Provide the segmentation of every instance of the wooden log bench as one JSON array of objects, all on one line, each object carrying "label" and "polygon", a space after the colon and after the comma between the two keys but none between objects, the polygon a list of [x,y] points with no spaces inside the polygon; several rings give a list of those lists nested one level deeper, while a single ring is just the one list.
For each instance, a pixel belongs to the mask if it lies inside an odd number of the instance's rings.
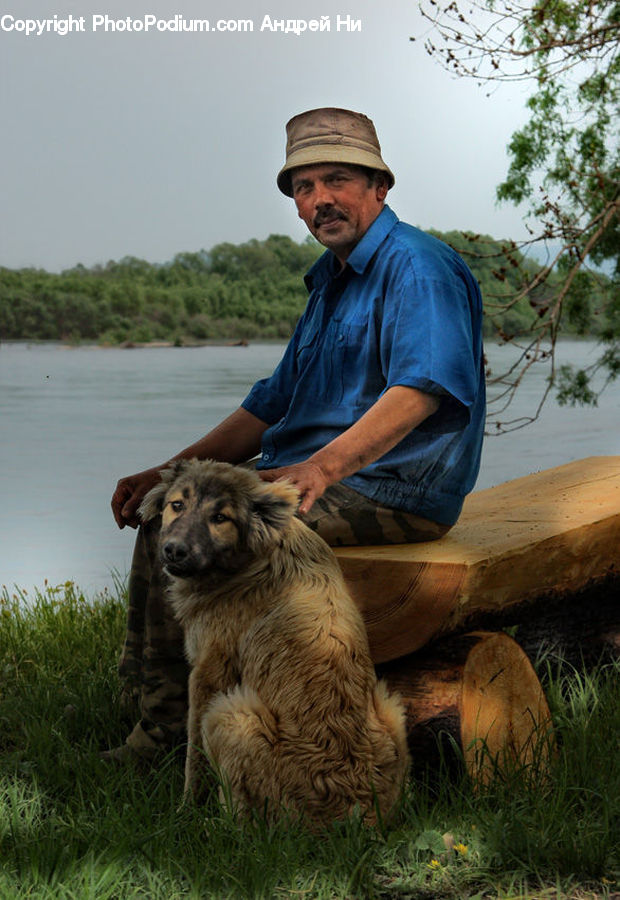
[{"label": "wooden log bench", "polygon": [[[532,735],[548,735],[549,712],[540,684],[523,650],[506,634],[477,633],[464,641],[461,633],[484,614],[501,613],[511,608],[535,609],[537,598],[570,596],[595,580],[620,576],[620,456],[583,459],[470,494],[457,525],[439,541],[419,544],[336,548],[336,553],[349,587],[365,619],[373,660],[391,685],[399,689],[406,704],[411,753],[419,752],[428,731],[436,731],[438,722],[460,743],[466,760],[475,757],[480,770],[477,746],[490,746],[493,752],[492,767],[508,754],[522,762],[531,762],[537,751]],[[618,594],[620,582],[613,581]]]},{"label": "wooden log bench", "polygon": [[613,570],[620,572],[620,456],[587,458],[473,493],[466,500],[459,522],[439,541],[418,544],[336,548],[335,551],[349,587],[365,618],[373,660],[377,663],[399,658],[424,646],[442,634],[456,631],[481,612],[498,611],[511,605],[531,601],[551,591],[570,593]]}]

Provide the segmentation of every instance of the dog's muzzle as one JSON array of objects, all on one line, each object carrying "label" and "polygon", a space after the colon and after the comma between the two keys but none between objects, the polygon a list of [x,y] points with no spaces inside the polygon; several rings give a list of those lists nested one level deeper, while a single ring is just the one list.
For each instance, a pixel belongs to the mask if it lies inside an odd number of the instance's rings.
[{"label": "dog's muzzle", "polygon": [[173,574],[181,575],[186,574],[193,565],[192,558],[189,546],[183,539],[169,539],[164,542],[160,550],[161,560],[165,567]]}]

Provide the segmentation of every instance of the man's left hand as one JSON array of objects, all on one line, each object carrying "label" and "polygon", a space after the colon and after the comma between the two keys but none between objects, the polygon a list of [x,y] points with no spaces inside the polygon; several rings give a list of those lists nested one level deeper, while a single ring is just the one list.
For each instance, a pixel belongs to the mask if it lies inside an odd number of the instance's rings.
[{"label": "man's left hand", "polygon": [[323,494],[330,484],[321,469],[318,465],[310,462],[303,462],[294,465],[267,470],[258,471],[260,478],[265,481],[270,482],[288,480],[296,487],[299,492],[301,500],[298,512],[303,515],[308,513],[317,499]]},{"label": "man's left hand", "polygon": [[411,431],[438,409],[441,398],[407,386],[396,385],[391,387],[349,428],[306,460],[297,464],[257,472],[262,479],[270,482],[288,479],[298,489],[301,499],[299,513],[303,515],[309,512],[315,502],[328,487],[359,471],[388,452]]}]

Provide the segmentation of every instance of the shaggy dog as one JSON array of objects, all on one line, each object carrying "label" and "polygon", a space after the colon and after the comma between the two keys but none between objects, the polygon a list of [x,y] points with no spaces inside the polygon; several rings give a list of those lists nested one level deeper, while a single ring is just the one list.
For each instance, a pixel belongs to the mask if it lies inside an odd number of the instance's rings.
[{"label": "shaggy dog", "polygon": [[192,667],[189,684],[188,742],[184,794],[201,795],[207,757],[229,789],[233,807],[243,813],[256,808],[273,820],[282,809],[318,825],[349,815],[357,805],[368,823],[387,818],[400,796],[408,766],[403,706],[375,677],[362,618],[346,589],[337,561],[325,541],[295,517],[299,494],[290,483],[263,483],[255,472],[220,463],[194,460],[177,463],[162,472],[162,481],[146,497],[140,510],[145,520],[162,511],[160,557],[171,579],[169,599],[184,630],[186,654]]}]

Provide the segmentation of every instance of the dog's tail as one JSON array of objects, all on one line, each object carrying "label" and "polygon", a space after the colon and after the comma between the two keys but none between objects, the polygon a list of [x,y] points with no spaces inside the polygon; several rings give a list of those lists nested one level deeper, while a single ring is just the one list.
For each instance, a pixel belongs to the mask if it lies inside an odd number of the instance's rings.
[{"label": "dog's tail", "polygon": [[398,693],[390,694],[385,681],[379,681],[372,694],[368,716],[370,738],[373,751],[373,788],[375,792],[379,815],[384,821],[388,819],[401,797],[410,763],[410,759],[407,745],[405,707]]}]

